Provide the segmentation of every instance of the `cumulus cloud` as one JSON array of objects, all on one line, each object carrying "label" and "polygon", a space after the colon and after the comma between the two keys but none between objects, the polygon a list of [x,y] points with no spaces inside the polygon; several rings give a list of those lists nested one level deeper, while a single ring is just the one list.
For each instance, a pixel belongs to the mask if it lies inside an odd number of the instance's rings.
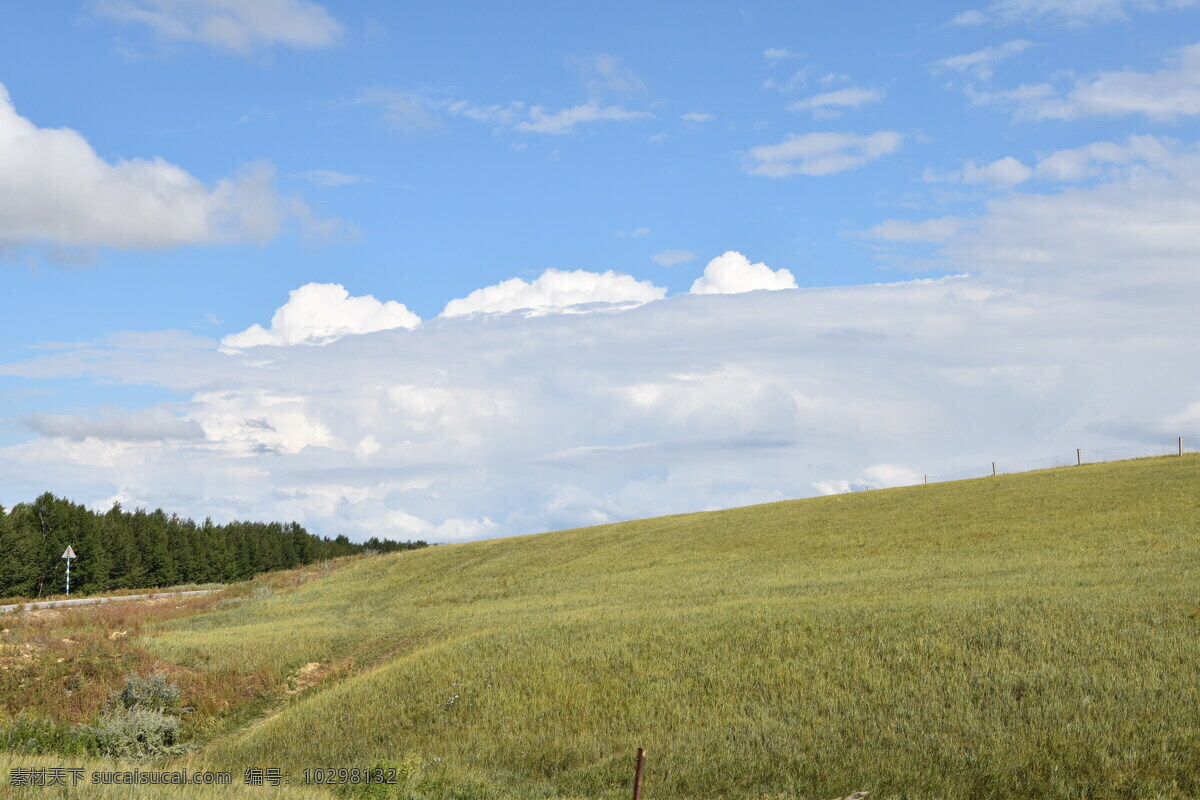
[{"label": "cumulus cloud", "polygon": [[1128,270],[1118,293],[1091,285],[1093,252],[1067,264],[1089,293],[1070,294],[1035,270],[1026,289],[997,275],[785,292],[677,296],[612,314],[482,315],[441,319],[421,326],[345,337],[329,347],[286,346],[223,355],[215,342],[177,334],[129,334],[0,366],[0,374],[147,384],[188,397],[170,410],[203,427],[204,439],[114,440],[47,435],[0,448],[0,503],[29,499],[49,484],[86,503],[120,495],[196,517],[295,519],[321,533],[435,538],[445,540],[522,533],[660,514],[750,504],[849,488],[894,485],[921,473],[973,467],[982,475],[992,460],[1020,460],[1182,433],[1200,396],[1179,372],[1195,362],[1194,310],[1199,299],[1190,252],[1175,258],[1180,285],[1161,297],[1145,295],[1141,269]]},{"label": "cumulus cloud", "polygon": [[780,144],[756,146],[749,150],[748,173],[776,178],[797,175],[827,175],[861,166],[872,160],[896,151],[902,143],[902,135],[893,131],[882,131],[867,135],[848,133],[813,133],[789,136]]},{"label": "cumulus cloud", "polygon": [[77,440],[92,439],[133,442],[146,441],[203,439],[203,428],[193,420],[178,417],[160,406],[130,411],[116,406],[107,406],[90,415],[50,414],[37,411],[24,420],[26,426],[42,435]]},{"label": "cumulus cloud", "polygon": [[855,109],[866,104],[876,102],[882,99],[882,94],[875,90],[852,87],[820,94],[787,105],[788,110],[794,111],[811,112],[815,117],[828,119],[839,117],[844,109]]},{"label": "cumulus cloud", "polygon": [[420,318],[397,301],[382,302],[370,295],[352,297],[341,284],[310,283],[289,292],[289,301],[275,311],[268,329],[256,323],[244,331],[224,337],[221,342],[223,347],[233,349],[267,345],[326,344],[344,336],[398,328],[411,329],[420,324]]},{"label": "cumulus cloud", "polygon": [[516,277],[471,292],[467,297],[451,300],[442,312],[442,317],[456,317],[479,313],[502,313],[524,309],[535,315],[570,311],[579,312],[598,308],[628,308],[663,298],[667,290],[646,281],[639,281],[630,275],[607,271],[603,273],[549,269],[531,283]]},{"label": "cumulus cloud", "polygon": [[1158,71],[1150,73],[1128,70],[1110,71],[1079,79],[1064,93],[1045,83],[1019,86],[1015,89],[993,92],[969,92],[974,105],[988,104],[1012,107],[1015,118],[1024,120],[1051,119],[1067,120],[1098,116],[1118,116],[1139,114],[1153,120],[1170,121],[1179,117],[1200,114],[1200,43],[1183,48]]},{"label": "cumulus cloud", "polygon": [[934,62],[934,68],[953,70],[961,72],[969,71],[981,80],[988,80],[992,77],[995,65],[1001,61],[1023,52],[1034,44],[1030,40],[1019,39],[1005,42],[999,45],[984,48],[968,53],[947,57]]},{"label": "cumulus cloud", "polygon": [[104,246],[135,249],[149,249],[238,242],[265,242],[275,237],[286,217],[311,215],[300,201],[280,197],[274,187],[274,169],[267,162],[248,165],[240,174],[208,186],[178,166],[159,158],[107,161],[100,157],[81,134],[68,128],[41,128],[18,114],[4,86],[0,84],[0,243],[18,246],[41,243],[70,246]]},{"label": "cumulus cloud", "polygon": [[777,290],[798,288],[792,273],[786,269],[773,270],[761,262],[752,264],[747,257],[737,251],[729,251],[709,261],[705,268],[703,275],[694,282],[690,290],[691,294],[734,294],[762,290]]},{"label": "cumulus cloud", "polygon": [[92,0],[91,7],[95,14],[124,22],[146,25],[163,39],[198,42],[220,49],[244,54],[277,44],[298,48],[319,48],[337,44],[343,33],[342,26],[320,5],[310,0]]}]

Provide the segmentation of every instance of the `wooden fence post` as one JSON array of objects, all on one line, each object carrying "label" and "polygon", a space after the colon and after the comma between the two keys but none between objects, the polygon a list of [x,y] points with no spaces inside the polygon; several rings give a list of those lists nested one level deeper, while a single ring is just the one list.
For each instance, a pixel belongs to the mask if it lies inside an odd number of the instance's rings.
[{"label": "wooden fence post", "polygon": [[645,755],[645,750],[642,748],[638,748],[636,761],[635,772],[633,787],[633,800],[640,800],[641,796],[641,786]]}]

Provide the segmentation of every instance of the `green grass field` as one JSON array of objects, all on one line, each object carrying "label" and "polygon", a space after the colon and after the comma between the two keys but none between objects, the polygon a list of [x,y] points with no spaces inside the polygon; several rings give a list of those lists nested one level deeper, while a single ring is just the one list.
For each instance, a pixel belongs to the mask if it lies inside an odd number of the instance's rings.
[{"label": "green grass field", "polygon": [[281,767],[296,777],[306,768],[371,766],[375,761],[419,757],[423,768],[399,796],[429,798],[628,798],[635,748],[648,749],[644,800],[695,798],[834,798],[868,790],[871,800],[894,798],[1200,798],[1200,457],[1185,455],[822,498],[451,546],[358,560],[328,575],[235,607],[164,621],[140,643],[158,658],[196,673],[265,675],[287,690],[266,717],[220,735],[183,761],[191,768]]}]

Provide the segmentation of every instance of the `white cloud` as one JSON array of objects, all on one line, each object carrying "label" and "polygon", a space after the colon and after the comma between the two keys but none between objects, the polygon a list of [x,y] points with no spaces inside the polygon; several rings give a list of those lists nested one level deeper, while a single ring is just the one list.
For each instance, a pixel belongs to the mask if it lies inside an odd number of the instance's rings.
[{"label": "white cloud", "polygon": [[987,18],[985,14],[978,10],[970,10],[961,12],[953,17],[950,22],[951,25],[966,26],[974,26],[982,24],[986,22]]},{"label": "white cloud", "polygon": [[529,119],[518,123],[513,128],[517,131],[560,135],[574,133],[578,125],[604,121],[630,121],[652,117],[648,112],[634,111],[618,106],[603,107],[589,103],[550,112],[541,106],[533,106],[529,112]]},{"label": "white cloud", "polygon": [[924,474],[893,464],[877,464],[865,468],[856,479],[837,479],[814,482],[813,486],[822,495],[828,495],[875,489],[889,488],[914,485],[923,482]]},{"label": "white cloud", "polygon": [[737,251],[729,251],[709,261],[705,268],[703,275],[694,282],[690,290],[690,294],[734,294],[762,290],[777,290],[798,288],[792,273],[786,269],[773,270],[761,262],[752,264],[747,257]]},{"label": "white cloud", "polygon": [[1024,22],[1032,24],[1045,21],[1055,21],[1075,26],[1093,23],[1126,20],[1130,11],[1146,11],[1177,10],[1196,6],[1196,0],[993,0],[984,12],[975,10],[956,15],[954,22],[961,25],[979,24],[988,20],[1004,23]]},{"label": "white cloud", "polygon": [[766,48],[762,54],[764,59],[770,61],[774,61],[806,57],[805,53],[793,51],[787,48]]},{"label": "white cloud", "polygon": [[1199,419],[1200,390],[1184,377],[1196,368],[1196,308],[1200,306],[1200,148],[1148,137],[1082,147],[1092,182],[1040,192],[1026,190],[988,199],[981,214],[953,223],[912,223],[902,242],[923,231],[938,242],[932,266],[972,273],[970,277],[912,280],[895,284],[670,297],[616,314],[491,314],[437,319],[414,328],[350,335],[327,347],[285,345],[222,355],[218,342],[175,331],[115,334],[99,342],[61,346],[0,368],[4,376],[151,386],[188,399],[155,408],[202,427],[204,438],[118,439],[66,435],[61,420],[50,420],[42,436],[0,448],[0,503],[28,500],[49,485],[83,503],[121,496],[195,517],[296,519],[314,531],[363,537],[421,531],[442,539],[501,535],[806,496],[818,491],[889,486],[952,470],[990,472],[990,461],[1010,462],[1188,435]]},{"label": "white cloud", "polygon": [[915,222],[904,220],[890,219],[871,227],[864,233],[868,237],[887,241],[902,242],[941,242],[949,239],[959,231],[963,222],[957,217],[941,217]]},{"label": "white cloud", "polygon": [[522,101],[512,101],[505,104],[479,105],[458,98],[441,98],[421,93],[377,88],[361,92],[355,102],[382,107],[384,120],[395,129],[408,135],[439,130],[443,125],[443,116],[459,117],[490,125],[496,130],[514,130],[519,132],[562,135],[575,133],[578,126],[605,121],[631,121],[653,117],[649,112],[630,110],[618,105],[604,106],[593,102],[551,111],[542,106],[527,107]]},{"label": "white cloud", "polygon": [[590,56],[573,56],[568,61],[581,71],[588,94],[590,98],[598,98],[611,93],[623,95],[640,94],[646,91],[645,82],[635,71],[624,65],[619,57],[609,53],[600,53]]},{"label": "white cloud", "polygon": [[709,113],[697,112],[691,112],[686,114],[681,115],[680,119],[695,124],[702,124],[714,120],[715,116]]},{"label": "white cloud", "polygon": [[98,15],[122,21],[147,25],[162,39],[200,42],[223,50],[244,53],[277,44],[300,48],[318,48],[333,45],[340,40],[344,29],[324,8],[311,0],[93,0],[91,7]]},{"label": "white cloud", "polygon": [[695,254],[689,251],[679,250],[668,250],[651,256],[652,260],[662,266],[669,267],[680,263],[684,263],[695,258]]},{"label": "white cloud", "polygon": [[312,170],[298,174],[301,178],[319,186],[330,188],[361,183],[371,183],[375,180],[371,178],[330,170]]},{"label": "white cloud", "polygon": [[310,283],[289,292],[289,301],[275,311],[268,329],[256,324],[244,331],[223,337],[222,347],[233,349],[267,345],[325,344],[348,335],[400,328],[415,328],[421,319],[397,301],[381,302],[370,295],[352,297],[341,284]]},{"label": "white cloud", "polygon": [[[948,269],[1009,275],[1074,294],[1116,291],[1123,283],[1136,282],[1150,297],[1194,284],[1194,264],[1200,261],[1200,151],[1153,137],[1131,137],[1125,144],[1099,143],[1047,156],[1038,168],[1044,177],[1075,180],[1089,175],[1096,164],[1106,167],[1100,183],[1057,190],[1053,193],[1011,192],[988,200],[983,216],[962,222],[953,236],[931,235],[927,241],[939,241],[942,246],[934,263]],[[932,226],[928,233],[943,233]]]},{"label": "white cloud", "polygon": [[786,107],[792,111],[807,111],[819,118],[834,118],[840,115],[842,109],[856,109],[861,106],[870,103],[877,102],[882,99],[882,94],[874,90],[859,88],[846,88],[816,95],[807,99],[791,103]]},{"label": "white cloud", "polygon": [[985,184],[1008,188],[1029,179],[1034,171],[1012,156],[1007,156],[979,166],[972,161],[965,161],[962,168],[943,175],[939,175],[927,170],[923,179],[930,182],[941,181],[959,182],[971,185]]},{"label": "white cloud", "polygon": [[934,62],[934,67],[959,71],[970,71],[981,80],[988,80],[993,76],[994,64],[1023,52],[1033,45],[1031,41],[1020,39],[1005,42],[999,45],[988,47],[969,53],[947,57]]},{"label": "white cloud", "polygon": [[812,67],[805,67],[795,72],[788,78],[782,81],[777,81],[774,77],[766,79],[762,85],[766,89],[772,89],[783,93],[787,93],[803,87],[807,84],[809,77],[812,72]]},{"label": "white cloud", "polygon": [[1016,119],[1074,119],[1097,116],[1144,115],[1152,120],[1171,121],[1178,117],[1200,114],[1200,43],[1183,48],[1159,72],[1145,73],[1129,70],[1103,72],[1077,81],[1065,94],[1061,94],[1048,84],[1024,85],[1008,91],[970,93],[974,104],[990,104],[1012,106]]},{"label": "white cloud", "polygon": [[[189,397],[170,409],[203,427],[204,439],[121,441],[48,435],[0,448],[0,503],[28,500],[48,484],[84,503],[120,495],[199,518],[292,518],[321,533],[458,538],[511,534],[811,495],[822,482],[884,486],[961,467],[985,472],[991,464],[1176,435],[1200,397],[1194,385],[1177,377],[1195,361],[1194,311],[1199,299],[1192,251],[1174,256],[1177,285],[1163,295],[1148,294],[1141,265],[1123,269],[1121,282],[1096,281],[1095,251],[1074,255],[1065,236],[1058,251],[1069,282],[1034,269],[1024,290],[997,275],[799,291],[675,297],[612,314],[487,315],[441,319],[415,328],[349,336],[328,347],[291,346],[223,356],[212,341],[171,333],[125,335],[0,366],[0,374],[146,384]],[[1128,245],[1099,267],[1106,272],[1128,258]],[[1035,238],[1009,240],[1009,248],[1045,245]]]},{"label": "white cloud", "polygon": [[182,440],[202,439],[204,435],[202,428],[193,420],[181,418],[160,407],[155,407],[130,411],[116,406],[107,406],[90,415],[53,414],[36,412],[23,421],[27,427],[45,436],[62,437],[73,440],[93,439],[119,441],[155,441],[171,439]]},{"label": "white cloud", "polygon": [[786,177],[799,174],[808,175],[827,175],[861,166],[872,160],[896,151],[902,143],[902,135],[893,131],[882,131],[867,135],[844,133],[813,133],[789,136],[780,144],[752,147],[748,154],[754,162],[747,167],[750,174],[772,177]]},{"label": "white cloud", "polygon": [[1111,174],[1113,170],[1139,163],[1154,166],[1169,164],[1174,155],[1168,142],[1150,135],[1131,135],[1125,144],[1102,142],[1055,152],[1041,159],[1036,165],[1036,174],[1038,178],[1057,181],[1076,181]]},{"label": "white cloud", "polygon": [[650,235],[651,229],[647,227],[637,227],[630,231],[624,232],[618,232],[618,237],[629,238],[642,238]]},{"label": "white cloud", "polygon": [[42,243],[70,246],[105,246],[136,249],[166,248],[186,245],[268,241],[275,236],[286,217],[309,213],[301,202],[280,197],[274,187],[274,169],[267,163],[250,164],[237,176],[220,180],[211,188],[179,167],[160,158],[107,161],[100,157],[81,134],[68,128],[40,128],[17,113],[4,86],[0,84],[0,244],[23,245]]},{"label": "white cloud", "polygon": [[667,291],[647,281],[640,281],[629,275],[608,271],[602,273],[549,269],[531,283],[516,277],[471,292],[467,297],[451,300],[442,312],[442,317],[455,317],[481,313],[502,313],[527,309],[535,315],[569,311],[580,312],[598,308],[628,308],[663,298]]}]

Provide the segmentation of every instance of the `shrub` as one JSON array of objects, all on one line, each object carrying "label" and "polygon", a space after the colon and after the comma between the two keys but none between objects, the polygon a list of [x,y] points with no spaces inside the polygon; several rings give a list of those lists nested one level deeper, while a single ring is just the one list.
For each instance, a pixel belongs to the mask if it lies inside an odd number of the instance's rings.
[{"label": "shrub", "polygon": [[179,755],[190,749],[179,741],[180,718],[157,710],[135,707],[103,714],[95,726],[82,726],[94,741],[94,749],[101,755],[126,758],[144,758],[168,755]]},{"label": "shrub", "polygon": [[190,748],[179,740],[180,717],[192,709],[182,707],[180,701],[181,693],[178,687],[168,682],[165,675],[154,673],[144,677],[134,675],[128,676],[123,687],[111,694],[95,726],[78,726],[80,733],[90,738],[92,750],[102,755],[130,758],[142,758],[182,754]]},{"label": "shrub", "polygon": [[146,710],[175,715],[186,713],[191,709],[182,708],[180,704],[181,691],[178,687],[168,682],[166,676],[160,673],[153,673],[145,677],[133,675],[128,677],[122,689],[111,694],[105,711],[122,710]]}]

